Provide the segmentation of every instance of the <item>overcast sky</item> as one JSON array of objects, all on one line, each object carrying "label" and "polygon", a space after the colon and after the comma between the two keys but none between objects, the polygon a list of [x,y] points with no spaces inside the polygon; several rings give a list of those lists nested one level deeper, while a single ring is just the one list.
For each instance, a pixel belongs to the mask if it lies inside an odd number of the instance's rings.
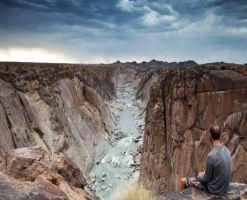
[{"label": "overcast sky", "polygon": [[175,61],[194,60],[199,63],[220,61],[240,63],[247,63],[247,0],[0,0],[0,60],[17,61],[60,62],[106,63],[119,61],[148,61],[152,59],[167,61]]}]

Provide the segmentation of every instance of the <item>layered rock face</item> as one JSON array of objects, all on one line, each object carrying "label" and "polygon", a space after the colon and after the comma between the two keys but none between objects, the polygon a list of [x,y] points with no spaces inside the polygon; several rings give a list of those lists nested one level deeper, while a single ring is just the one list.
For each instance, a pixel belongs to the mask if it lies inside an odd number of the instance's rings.
[{"label": "layered rock face", "polygon": [[114,117],[108,108],[107,104],[114,100],[115,95],[114,84],[112,77],[113,70],[110,68],[97,66],[71,65],[43,64],[19,63],[0,63],[0,70],[0,147],[6,149],[11,149],[39,145],[44,149],[51,153],[62,153],[74,162],[86,177],[94,164],[103,156],[106,151],[107,145],[107,132],[109,132],[114,122]]},{"label": "layered rock face", "polygon": [[222,129],[222,140],[231,151],[233,162],[232,182],[247,182],[247,106],[247,67],[239,65],[214,64],[183,68],[174,68],[164,69],[157,82],[151,89],[150,98],[146,110],[145,131],[141,162],[141,171],[140,180],[146,187],[154,190],[159,193],[173,191],[177,189],[177,183],[180,178],[187,176],[196,176],[198,172],[205,170],[206,158],[208,153],[212,147],[208,137],[208,130],[211,125],[218,124]]}]

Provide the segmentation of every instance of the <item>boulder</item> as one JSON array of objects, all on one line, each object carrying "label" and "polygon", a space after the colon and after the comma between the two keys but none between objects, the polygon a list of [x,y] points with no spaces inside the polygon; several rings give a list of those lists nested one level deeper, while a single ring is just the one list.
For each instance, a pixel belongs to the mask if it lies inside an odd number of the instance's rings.
[{"label": "boulder", "polygon": [[50,154],[39,147],[25,147],[7,151],[1,151],[0,158],[0,192],[1,190],[0,199],[9,200],[27,200],[31,199],[44,200],[83,200],[93,200],[93,198],[82,189],[86,185],[86,181],[83,175],[78,168],[76,168],[74,164],[63,155]]}]

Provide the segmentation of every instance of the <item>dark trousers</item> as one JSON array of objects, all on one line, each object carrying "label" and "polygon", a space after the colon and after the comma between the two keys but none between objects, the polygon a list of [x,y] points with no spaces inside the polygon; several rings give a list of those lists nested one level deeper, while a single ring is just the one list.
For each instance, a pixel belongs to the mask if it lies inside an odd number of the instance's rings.
[{"label": "dark trousers", "polygon": [[204,182],[203,177],[203,175],[199,175],[195,178],[187,178],[185,184],[186,189],[188,187],[194,187],[200,190],[207,191],[207,184],[208,183]]},{"label": "dark trousers", "polygon": [[195,188],[197,188],[204,191],[207,191],[207,184],[208,183],[204,182],[203,177],[203,175],[198,175],[196,178],[196,182],[198,182],[198,187]]}]

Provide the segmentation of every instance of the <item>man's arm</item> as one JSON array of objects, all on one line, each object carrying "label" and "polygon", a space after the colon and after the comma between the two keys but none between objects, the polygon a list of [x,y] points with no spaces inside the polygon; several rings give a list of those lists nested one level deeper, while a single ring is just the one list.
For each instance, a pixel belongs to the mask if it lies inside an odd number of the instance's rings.
[{"label": "man's arm", "polygon": [[213,157],[209,156],[207,158],[207,164],[206,168],[205,173],[201,178],[201,181],[205,183],[209,183],[210,179],[211,180],[213,173]]}]

